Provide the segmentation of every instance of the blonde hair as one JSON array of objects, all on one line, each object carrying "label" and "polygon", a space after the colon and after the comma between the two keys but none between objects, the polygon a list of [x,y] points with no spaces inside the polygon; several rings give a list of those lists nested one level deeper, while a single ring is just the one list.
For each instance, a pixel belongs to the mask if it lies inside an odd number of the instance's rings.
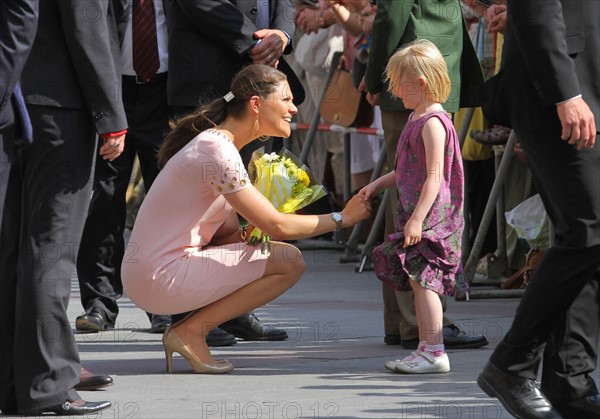
[{"label": "blonde hair", "polygon": [[433,101],[444,103],[450,95],[451,87],[451,82],[449,77],[447,65],[440,51],[431,41],[423,39],[419,39],[404,46],[395,52],[389,60],[385,72],[385,80],[388,84],[388,91],[394,95],[401,89],[401,78],[406,73],[415,78],[423,77],[427,84],[427,93]]}]

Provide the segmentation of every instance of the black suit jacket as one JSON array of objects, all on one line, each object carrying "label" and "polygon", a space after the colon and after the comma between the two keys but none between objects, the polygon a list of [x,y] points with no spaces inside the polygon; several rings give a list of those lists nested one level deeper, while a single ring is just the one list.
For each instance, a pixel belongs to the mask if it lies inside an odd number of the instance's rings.
[{"label": "black suit jacket", "polygon": [[28,61],[23,71],[22,78],[23,90],[27,104],[85,110],[89,111],[99,134],[121,131],[127,127],[126,118],[121,99],[121,78],[118,69],[119,49],[117,32],[112,7],[108,0],[42,0],[40,4],[38,32]]},{"label": "black suit jacket", "polygon": [[14,122],[14,114],[11,102],[12,93],[28,57],[36,34],[38,15],[38,0],[1,0],[0,5],[0,120],[0,130]]},{"label": "black suit jacket", "polygon": [[[166,12],[169,31],[169,67],[168,94],[169,106],[195,107],[228,92],[233,78],[242,67],[251,63],[248,53],[256,43],[253,34],[257,29],[255,25],[257,6],[257,0],[166,0]],[[280,29],[293,36],[295,28],[294,19],[295,12],[292,0],[269,0],[270,29]],[[280,59],[280,68],[287,76],[295,98],[294,102],[299,103],[303,100],[304,92],[300,83],[291,69],[284,60]],[[290,52],[291,47],[284,52]]]},{"label": "black suit jacket", "polygon": [[600,20],[600,0],[510,0],[508,4],[508,20],[505,36],[502,61],[503,67],[500,73],[489,81],[484,88],[484,110],[492,122],[515,127],[553,129],[561,129],[555,104],[581,94],[595,115],[596,125],[600,130]]}]

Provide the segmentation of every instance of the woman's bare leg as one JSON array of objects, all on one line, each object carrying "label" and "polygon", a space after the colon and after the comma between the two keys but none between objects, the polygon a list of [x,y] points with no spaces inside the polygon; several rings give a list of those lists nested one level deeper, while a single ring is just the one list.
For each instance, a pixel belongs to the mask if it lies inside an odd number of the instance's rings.
[{"label": "woman's bare leg", "polygon": [[206,363],[213,363],[214,361],[206,343],[206,337],[211,329],[231,319],[248,312],[273,300],[290,288],[299,280],[304,271],[305,263],[299,250],[292,245],[272,241],[270,254],[263,277],[239,289],[227,296],[195,311],[183,320],[177,323],[174,327],[175,331],[179,337],[189,348],[193,348],[193,352],[200,361]]}]

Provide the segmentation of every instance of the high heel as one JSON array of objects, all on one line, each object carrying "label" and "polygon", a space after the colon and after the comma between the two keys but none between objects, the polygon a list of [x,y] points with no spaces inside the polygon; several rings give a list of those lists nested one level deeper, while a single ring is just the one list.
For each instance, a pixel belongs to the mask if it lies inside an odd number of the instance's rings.
[{"label": "high heel", "polygon": [[216,361],[215,364],[205,364],[198,360],[195,356],[184,344],[176,333],[173,327],[169,327],[165,332],[162,339],[166,358],[166,368],[168,373],[172,373],[172,358],[173,352],[179,353],[190,365],[196,373],[211,374],[219,374],[228,372],[234,369],[233,365],[228,361]]}]

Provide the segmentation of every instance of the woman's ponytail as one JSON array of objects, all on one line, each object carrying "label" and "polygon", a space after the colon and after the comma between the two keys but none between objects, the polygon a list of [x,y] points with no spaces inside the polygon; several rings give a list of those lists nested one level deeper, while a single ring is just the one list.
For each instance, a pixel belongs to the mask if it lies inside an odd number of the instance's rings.
[{"label": "woman's ponytail", "polygon": [[168,160],[200,133],[209,128],[215,127],[224,120],[228,113],[227,108],[227,103],[223,97],[216,99],[194,112],[169,123],[171,130],[166,137],[158,152],[158,165],[161,170],[165,166]]}]

